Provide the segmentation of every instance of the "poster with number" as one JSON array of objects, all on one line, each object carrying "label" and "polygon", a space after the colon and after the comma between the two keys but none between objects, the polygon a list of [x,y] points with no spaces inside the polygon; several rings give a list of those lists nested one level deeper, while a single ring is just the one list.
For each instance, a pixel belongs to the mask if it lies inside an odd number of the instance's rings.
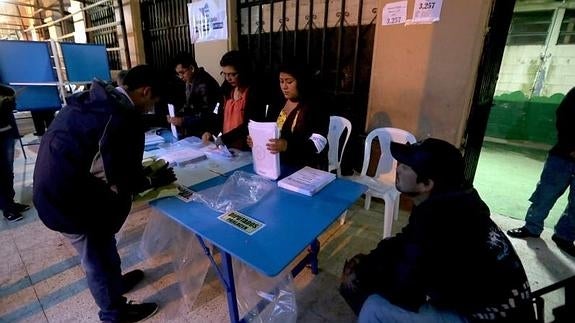
[{"label": "poster with number", "polygon": [[431,23],[436,22],[440,20],[440,16],[442,4],[442,0],[415,0],[413,16],[411,23],[421,24],[422,23]]},{"label": "poster with number", "polygon": [[399,1],[385,4],[382,15],[382,25],[390,25],[401,24],[405,23],[407,14],[407,1]]},{"label": "poster with number", "polygon": [[191,43],[196,43],[208,41],[228,39],[226,8],[226,0],[199,0],[188,4],[188,11]]}]

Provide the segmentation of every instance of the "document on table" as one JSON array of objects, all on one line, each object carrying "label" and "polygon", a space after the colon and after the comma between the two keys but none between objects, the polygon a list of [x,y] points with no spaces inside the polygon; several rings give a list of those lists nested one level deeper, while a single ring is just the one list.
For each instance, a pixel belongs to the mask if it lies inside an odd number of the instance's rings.
[{"label": "document on table", "polygon": [[278,182],[278,187],[306,195],[311,196],[318,192],[328,184],[335,180],[336,176],[335,174],[313,168],[307,166],[283,179]]},{"label": "document on table", "polygon": [[145,137],[145,146],[158,145],[156,144],[164,143],[164,138],[156,134],[157,133],[146,132]]},{"label": "document on table", "polygon": [[267,149],[266,145],[270,139],[278,139],[280,131],[275,122],[256,122],[251,119],[248,125],[249,133],[253,143],[252,151],[254,170],[257,174],[266,178],[274,180],[280,176],[280,154],[273,154]]},{"label": "document on table", "polygon": [[[168,108],[169,116],[171,117],[175,117],[175,109],[173,104],[168,104]],[[175,139],[178,140],[178,135],[176,126],[173,124],[171,124],[171,131]]]},{"label": "document on table", "polygon": [[158,159],[162,159],[171,164],[172,165],[184,166],[189,163],[200,161],[206,159],[206,155],[202,151],[194,149],[188,148],[186,149],[180,149],[176,150],[168,151],[163,154],[158,156]]}]

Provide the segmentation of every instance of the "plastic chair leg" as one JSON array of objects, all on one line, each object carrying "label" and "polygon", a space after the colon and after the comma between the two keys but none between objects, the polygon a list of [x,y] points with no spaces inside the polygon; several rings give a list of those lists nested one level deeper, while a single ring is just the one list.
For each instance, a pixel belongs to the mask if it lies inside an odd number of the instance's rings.
[{"label": "plastic chair leg", "polygon": [[399,211],[400,195],[398,192],[394,198],[395,203],[394,210],[394,220],[397,221],[398,219]]},{"label": "plastic chair leg", "polygon": [[392,231],[392,227],[394,219],[394,211],[396,203],[396,199],[392,195],[386,194],[384,197],[384,201],[385,205],[384,212],[383,235],[384,239],[391,236]]},{"label": "plastic chair leg", "polygon": [[344,225],[346,220],[347,212],[348,212],[347,210],[343,212],[340,216],[340,225]]},{"label": "plastic chair leg", "polygon": [[365,199],[364,206],[365,210],[369,210],[370,209],[371,199],[371,195],[370,193],[366,193],[365,195]]}]

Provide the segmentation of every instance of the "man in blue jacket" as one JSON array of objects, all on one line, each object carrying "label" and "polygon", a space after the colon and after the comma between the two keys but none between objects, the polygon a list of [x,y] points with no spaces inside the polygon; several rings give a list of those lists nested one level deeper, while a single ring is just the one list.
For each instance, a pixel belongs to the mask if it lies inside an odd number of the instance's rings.
[{"label": "man in blue jacket", "polygon": [[464,162],[460,153],[453,145],[438,139],[430,138],[412,145],[391,144],[391,153],[397,161],[396,188],[415,203],[407,225],[396,236],[382,240],[368,255],[359,254],[346,263],[341,292],[359,316],[359,323],[379,322],[525,322],[524,304],[529,302],[530,290],[524,269],[513,247],[505,235],[491,219],[489,209],[473,188],[464,187]]},{"label": "man in blue jacket", "polygon": [[153,177],[147,177],[142,167],[142,158],[144,146],[144,131],[141,121],[142,114],[153,107],[163,93],[163,82],[150,66],[140,65],[130,70],[125,77],[123,87],[116,88],[95,79],[90,90],[71,96],[42,139],[37,158],[34,175],[34,202],[40,218],[48,228],[60,232],[69,239],[80,255],[82,265],[85,270],[90,291],[100,309],[99,316],[103,322],[136,322],[154,314],[158,307],[156,303],[131,304],[122,296],[143,278],[143,271],[136,270],[121,276],[121,263],[116,244],[115,235],[120,229],[129,213],[133,195],[144,190],[169,184],[175,180],[173,170],[166,167],[155,173]]}]

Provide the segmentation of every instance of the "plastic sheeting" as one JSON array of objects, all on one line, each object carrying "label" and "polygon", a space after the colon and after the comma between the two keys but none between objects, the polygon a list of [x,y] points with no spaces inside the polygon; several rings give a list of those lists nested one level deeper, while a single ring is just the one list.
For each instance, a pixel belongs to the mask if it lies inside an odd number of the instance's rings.
[{"label": "plastic sheeting", "polygon": [[246,322],[254,322],[261,323],[272,322],[283,323],[296,322],[297,318],[297,308],[295,292],[295,288],[291,274],[291,267],[274,277],[269,277],[261,274],[240,261],[233,259],[234,277],[235,276],[237,300],[240,316],[244,318]]},{"label": "plastic sheeting", "polygon": [[277,185],[273,182],[258,175],[240,171],[236,171],[228,178],[224,184],[215,186],[196,193],[191,200],[203,203],[215,210],[223,213],[234,210],[240,210],[259,201]]},{"label": "plastic sheeting", "polygon": [[187,308],[171,309],[173,311],[166,314],[169,317],[177,318],[180,311],[184,313],[191,309],[200,291],[205,279],[208,270],[210,266],[210,260],[204,255],[204,250],[198,242],[195,235],[174,221],[154,210],[144,230],[140,246],[140,250],[141,254],[144,259],[150,259],[156,257],[166,257],[171,261],[172,269],[177,280],[179,289],[184,300],[183,304]]},{"label": "plastic sheeting", "polygon": [[[180,225],[157,211],[153,210],[143,234],[140,246],[140,251],[143,258],[166,257],[171,260],[178,286],[184,300],[184,308],[170,309],[166,316],[176,319],[180,312],[185,313],[192,309],[203,284],[210,266],[210,261],[195,234]],[[240,316],[245,318],[247,322],[296,322],[297,316],[297,308],[293,281],[289,268],[276,277],[266,277],[240,261],[233,259],[233,265],[238,307]],[[255,195],[241,202],[259,200],[265,193],[264,184],[250,193]],[[221,267],[219,252],[206,242],[206,246],[213,255],[216,262]],[[241,173],[238,178],[245,178]]]}]

